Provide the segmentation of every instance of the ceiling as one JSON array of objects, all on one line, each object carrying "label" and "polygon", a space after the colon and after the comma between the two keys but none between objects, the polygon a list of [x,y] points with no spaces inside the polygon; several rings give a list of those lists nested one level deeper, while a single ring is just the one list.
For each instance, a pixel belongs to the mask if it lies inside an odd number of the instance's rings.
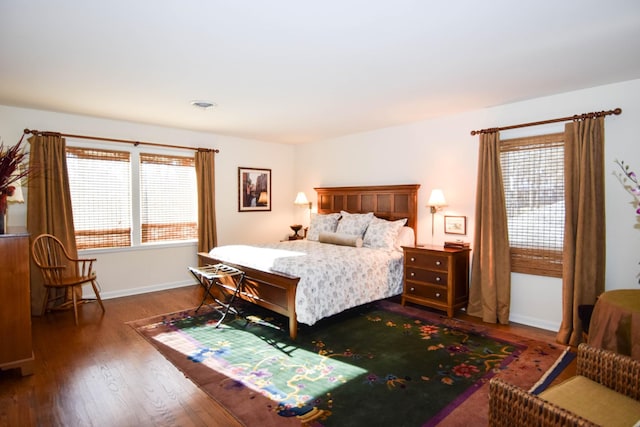
[{"label": "ceiling", "polygon": [[[303,143],[611,83],[640,78],[640,0],[618,0],[458,1],[396,0],[134,0],[82,1],[72,0],[0,0],[0,104],[131,121],[283,143]],[[205,110],[191,106],[193,100],[215,101],[217,107]]]}]

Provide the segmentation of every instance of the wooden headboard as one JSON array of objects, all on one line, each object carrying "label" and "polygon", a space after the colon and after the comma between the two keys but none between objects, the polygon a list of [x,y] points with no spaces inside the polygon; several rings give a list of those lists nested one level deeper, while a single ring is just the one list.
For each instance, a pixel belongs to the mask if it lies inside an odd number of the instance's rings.
[{"label": "wooden headboard", "polygon": [[315,188],[318,196],[318,214],[338,213],[342,210],[352,213],[362,213],[373,212],[377,217],[389,220],[407,218],[407,226],[413,227],[417,239],[418,233],[417,227],[418,191],[420,184],[405,185],[363,186],[335,187],[321,187]]}]

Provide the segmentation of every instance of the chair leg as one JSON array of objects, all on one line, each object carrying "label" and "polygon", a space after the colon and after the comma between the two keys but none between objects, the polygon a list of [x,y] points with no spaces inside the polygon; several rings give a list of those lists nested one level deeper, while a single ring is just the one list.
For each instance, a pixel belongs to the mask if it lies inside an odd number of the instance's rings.
[{"label": "chair leg", "polygon": [[72,286],[72,295],[73,305],[75,320],[75,324],[77,327],[78,323],[78,317],[77,302],[77,298],[76,293],[74,288]]},{"label": "chair leg", "polygon": [[105,307],[104,309],[103,303],[101,299],[100,294],[98,290],[96,280],[92,280],[91,283],[93,289],[97,300],[102,309],[103,313],[106,312]]},{"label": "chair leg", "polygon": [[41,315],[43,315],[44,316],[46,314],[49,300],[49,287],[45,287],[45,291],[42,309]]}]

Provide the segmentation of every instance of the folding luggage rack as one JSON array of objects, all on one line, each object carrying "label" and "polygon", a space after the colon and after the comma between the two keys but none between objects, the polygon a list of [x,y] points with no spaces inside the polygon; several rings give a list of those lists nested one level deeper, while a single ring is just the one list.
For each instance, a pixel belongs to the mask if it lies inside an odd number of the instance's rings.
[{"label": "folding luggage rack", "polygon": [[[233,306],[233,305],[242,289],[245,273],[237,268],[229,266],[221,263],[213,265],[209,265],[198,267],[189,267],[189,271],[204,288],[204,295],[202,300],[195,312],[197,313],[200,308],[204,305],[209,297],[217,303],[220,307],[214,307],[222,316],[215,325],[216,329],[223,321],[230,310],[235,314],[240,314],[239,310]],[[211,292],[212,286],[219,286],[222,290],[222,295],[225,295],[225,290],[232,293],[225,301],[218,300]],[[231,278],[225,283],[222,281],[227,278]]]}]

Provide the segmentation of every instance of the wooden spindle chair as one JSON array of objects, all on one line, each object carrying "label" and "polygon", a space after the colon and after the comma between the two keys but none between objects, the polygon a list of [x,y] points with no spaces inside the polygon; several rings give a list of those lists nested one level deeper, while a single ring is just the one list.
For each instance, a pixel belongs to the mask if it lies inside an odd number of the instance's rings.
[{"label": "wooden spindle chair", "polygon": [[[104,314],[105,310],[102,302],[97,284],[97,275],[92,266],[97,259],[80,259],[71,257],[61,241],[55,236],[48,234],[40,234],[32,243],[32,258],[42,273],[45,290],[42,313],[43,315],[50,310],[49,304],[57,299],[66,298],[70,295],[73,306],[76,326],[78,323],[78,313],[77,308],[78,304],[89,300],[77,297],[76,288],[86,283],[90,283]],[[64,293],[58,296],[52,295],[51,289],[64,289]]]}]

